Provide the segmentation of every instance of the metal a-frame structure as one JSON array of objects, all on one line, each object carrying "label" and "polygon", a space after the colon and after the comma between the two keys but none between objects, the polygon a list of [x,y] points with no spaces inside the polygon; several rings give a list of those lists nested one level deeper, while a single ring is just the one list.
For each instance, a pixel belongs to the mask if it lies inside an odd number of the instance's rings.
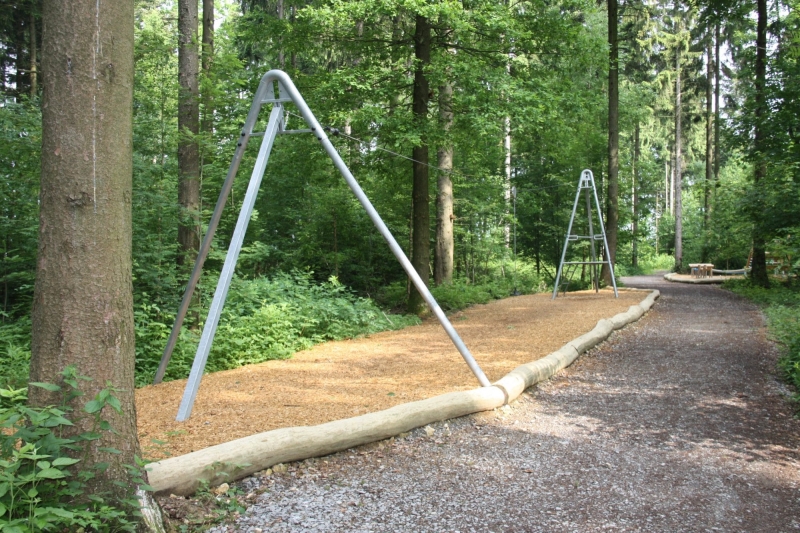
[{"label": "metal a-frame structure", "polygon": [[[491,384],[387,227],[334,147],[288,75],[281,70],[271,70],[263,76],[256,92],[226,178],[203,240],[154,381],[158,383],[162,380],[199,279],[224,207],[250,137],[264,135],[238,219],[203,330],[185,391],[178,411],[177,420],[184,421],[190,416],[237,261],[275,138],[280,134],[311,133],[317,138],[349,186],[425,301],[441,324],[482,387]],[[284,103],[293,103],[299,111],[308,129],[286,130]],[[266,130],[262,133],[253,132],[261,109],[266,105],[272,106]]]},{"label": "metal a-frame structure", "polygon": [[[580,176],[574,203],[555,283],[552,299],[557,297],[564,266],[575,268],[579,265],[589,265],[592,282],[595,292],[599,291],[599,279],[598,266],[607,264],[610,272],[615,296],[618,299],[618,294],[613,267],[608,254],[609,249],[602,218],[602,214],[596,189],[592,170],[584,169]],[[581,239],[586,239],[590,241],[591,261],[565,261],[569,241],[577,241]],[[588,225],[588,235],[579,235],[571,233],[580,197],[582,191],[584,192]],[[599,225],[601,233],[595,233],[592,217],[592,209],[590,195],[590,189],[594,198]],[[597,259],[596,241],[603,241],[606,259]]]}]

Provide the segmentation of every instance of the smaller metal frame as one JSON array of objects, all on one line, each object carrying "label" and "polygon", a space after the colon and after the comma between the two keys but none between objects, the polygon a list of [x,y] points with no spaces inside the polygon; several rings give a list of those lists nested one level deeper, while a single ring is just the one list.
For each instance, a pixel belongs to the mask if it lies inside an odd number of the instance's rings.
[{"label": "smaller metal frame", "polygon": [[[603,223],[601,210],[592,171],[586,168],[581,174],[579,180],[572,212],[556,277],[552,299],[557,297],[559,286],[561,279],[564,265],[570,266],[589,265],[593,288],[598,292],[600,281],[597,266],[607,264],[610,271],[615,298],[619,298],[614,273],[613,266],[608,253],[609,248]],[[565,261],[569,241],[577,241],[582,239],[589,240],[591,245],[591,261]],[[588,224],[589,235],[581,235],[571,234],[581,192],[584,191]],[[590,189],[594,198],[601,233],[594,232],[590,194]],[[594,241],[603,241],[606,259],[598,259]]]}]

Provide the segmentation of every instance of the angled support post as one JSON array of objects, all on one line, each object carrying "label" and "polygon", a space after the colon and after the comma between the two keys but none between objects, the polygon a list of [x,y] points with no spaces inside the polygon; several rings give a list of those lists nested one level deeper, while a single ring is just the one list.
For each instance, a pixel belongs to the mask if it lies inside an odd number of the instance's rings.
[{"label": "angled support post", "polygon": [[[261,108],[265,104],[273,104],[272,110],[247,192],[203,331],[187,385],[179,409],[177,420],[184,421],[190,416],[234,271],[246,230],[275,138],[280,133],[313,133],[332,160],[403,268],[443,327],[460,354],[482,386],[491,386],[489,381],[456,331],[349,170],[287,74],[278,70],[271,70],[263,76],[257,91],[230,170],[213,215],[214,226],[210,225],[199,254],[170,338],[159,368],[156,382],[161,380],[176,340],[204,261],[212,238],[249,136],[256,135],[252,131]],[[283,104],[291,101],[297,108],[308,126],[308,130],[284,130]],[[273,92],[276,82],[278,86],[278,93]]]},{"label": "angled support post", "polygon": [[[589,265],[592,279],[592,284],[597,293],[599,289],[599,279],[597,267],[604,264],[608,265],[611,276],[615,298],[619,298],[612,264],[609,258],[607,239],[603,223],[601,210],[592,171],[585,168],[580,176],[570,220],[556,277],[552,299],[556,299],[564,265]],[[589,239],[591,247],[591,261],[565,261],[569,241],[576,241],[580,239]],[[573,226],[580,197],[581,191],[585,191],[585,196],[589,235],[577,235],[572,233]],[[594,233],[590,195],[590,189],[594,197],[600,229],[600,233]],[[597,260],[595,245],[596,240],[602,240],[604,245],[606,260]]]}]

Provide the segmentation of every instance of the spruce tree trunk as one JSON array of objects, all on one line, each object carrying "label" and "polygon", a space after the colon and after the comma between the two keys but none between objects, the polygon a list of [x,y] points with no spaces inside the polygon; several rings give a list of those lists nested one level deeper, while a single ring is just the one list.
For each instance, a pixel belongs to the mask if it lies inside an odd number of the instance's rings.
[{"label": "spruce tree trunk", "polygon": [[715,190],[719,185],[720,155],[720,23],[718,20],[715,27],[715,55],[714,76],[715,80],[714,99],[715,100],[714,107],[715,111],[714,120],[714,176]]},{"label": "spruce tree trunk", "polygon": [[713,124],[712,91],[713,65],[712,51],[710,35],[707,43],[706,88],[706,148],[704,198],[703,243],[701,262],[708,262],[709,250],[710,242],[709,244],[711,225],[711,212],[712,208],[711,197],[713,189]]},{"label": "spruce tree trunk", "polygon": [[[412,230],[413,234],[411,262],[424,283],[428,284],[430,277],[430,229],[429,206],[429,155],[427,141],[423,130],[421,144],[413,148],[412,155],[413,161],[412,208]],[[416,127],[424,130],[427,118],[429,95],[429,84],[424,69],[430,64],[431,44],[431,29],[428,18],[417,14],[414,38],[415,58],[415,71],[412,108]],[[408,309],[410,313],[423,314],[429,312],[423,298],[412,285],[409,296]]]},{"label": "spruce tree trunk", "polygon": [[[617,243],[619,213],[618,206],[619,182],[618,178],[619,162],[619,128],[618,124],[619,112],[619,93],[618,70],[619,60],[618,37],[618,7],[617,0],[608,0],[608,40],[609,44],[608,111],[609,128],[608,139],[608,180],[607,213],[605,229],[608,246],[606,257],[613,266],[615,262]],[[610,268],[605,263],[602,267],[601,276],[607,286],[612,284]]]},{"label": "spruce tree trunk", "polygon": [[[453,186],[451,172],[453,168],[453,146],[447,139],[446,144],[438,150],[438,155],[437,210],[436,243],[434,262],[434,281],[436,285],[452,282],[453,272],[454,250],[453,223],[454,219],[453,208]],[[449,83],[439,87],[439,114],[443,129],[449,131],[453,123],[452,99],[453,93],[453,87]]]},{"label": "spruce tree trunk", "polygon": [[765,141],[766,95],[767,25],[767,7],[766,0],[757,0],[756,68],[755,93],[755,123],[754,148],[756,157],[753,188],[758,196],[752,209],[753,233],[753,252],[751,278],[754,284],[764,287],[769,287],[769,280],[766,268],[766,240],[764,231],[763,198],[760,194],[759,188],[764,186],[763,182],[767,176],[767,170],[765,158]]},{"label": "spruce tree trunk", "polygon": [[676,63],[675,124],[675,155],[674,178],[674,187],[673,192],[675,209],[674,213],[675,217],[675,242],[674,247],[675,271],[680,271],[682,267],[683,252],[682,245],[682,171],[681,133],[682,127],[681,121],[682,115],[681,110],[682,106],[681,101],[681,60],[680,43],[676,49]]},{"label": "spruce tree trunk", "polygon": [[640,127],[638,119],[635,124],[634,137],[634,147],[632,175],[633,179],[632,192],[632,265],[634,268],[638,266],[638,247],[639,209],[639,188],[640,184],[639,171],[639,162],[641,154]]},{"label": "spruce tree trunk", "polygon": [[179,93],[178,116],[179,139],[178,144],[178,170],[179,176],[178,201],[181,212],[178,233],[179,252],[178,257],[178,264],[190,264],[194,261],[200,242],[200,188],[199,149],[196,137],[199,132],[199,92],[198,85],[199,63],[197,38],[198,22],[198,5],[196,0],[179,0],[178,6],[179,56]]},{"label": "spruce tree trunk", "polygon": [[29,70],[30,84],[30,97],[33,98],[38,95],[38,71],[37,64],[38,60],[37,41],[37,36],[36,19],[35,14],[31,13],[29,17],[29,46],[30,66]]},{"label": "spruce tree trunk", "polygon": [[[102,411],[115,432],[102,431],[102,438],[87,449],[87,460],[79,464],[84,471],[102,462],[110,465],[89,483],[93,491],[133,496],[125,465],[132,465],[139,454],[134,397],[134,325],[132,291],[132,111],[134,24],[134,0],[98,3],[93,0],[72,0],[68,2],[45,2],[43,11],[42,72],[43,98],[39,244],[32,318],[31,382],[57,383],[60,372],[68,365],[75,365],[80,373],[93,379],[82,384],[85,395],[72,401],[75,414],[82,412],[83,406],[110,382],[116,389],[122,412]],[[38,387],[29,388],[29,403],[34,406],[52,405],[58,401],[54,394]],[[76,425],[65,429],[67,436],[93,430],[91,417],[73,417]],[[119,454],[105,452],[102,447],[119,449]]]},{"label": "spruce tree trunk", "polygon": [[[206,80],[210,79],[214,53],[214,25],[215,21],[214,8],[214,0],[203,0],[202,49],[202,62],[201,67]],[[214,110],[212,97],[207,90],[202,96],[204,112],[201,128],[204,133],[211,133],[213,128],[213,116]],[[208,156],[204,157],[206,163],[208,160]]]}]

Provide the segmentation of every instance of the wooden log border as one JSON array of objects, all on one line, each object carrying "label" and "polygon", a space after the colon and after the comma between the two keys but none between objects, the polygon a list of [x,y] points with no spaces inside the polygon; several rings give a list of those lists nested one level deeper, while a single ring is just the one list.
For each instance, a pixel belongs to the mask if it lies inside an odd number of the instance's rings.
[{"label": "wooden log border", "polygon": [[624,290],[649,292],[648,296],[640,303],[609,319],[600,319],[593,330],[571,341],[558,350],[536,361],[520,366],[489,387],[443,394],[429,399],[399,405],[385,410],[314,426],[292,427],[268,431],[153,463],[147,466],[149,482],[157,494],[191,495],[203,481],[211,486],[240,479],[278,464],[327,455],[361,445],[381,440],[436,422],[502,407],[517,398],[525,389],[550,377],[573,362],[580,354],[602,342],[613,332],[642,317],[653,305],[661,293],[644,289],[619,289]]}]

